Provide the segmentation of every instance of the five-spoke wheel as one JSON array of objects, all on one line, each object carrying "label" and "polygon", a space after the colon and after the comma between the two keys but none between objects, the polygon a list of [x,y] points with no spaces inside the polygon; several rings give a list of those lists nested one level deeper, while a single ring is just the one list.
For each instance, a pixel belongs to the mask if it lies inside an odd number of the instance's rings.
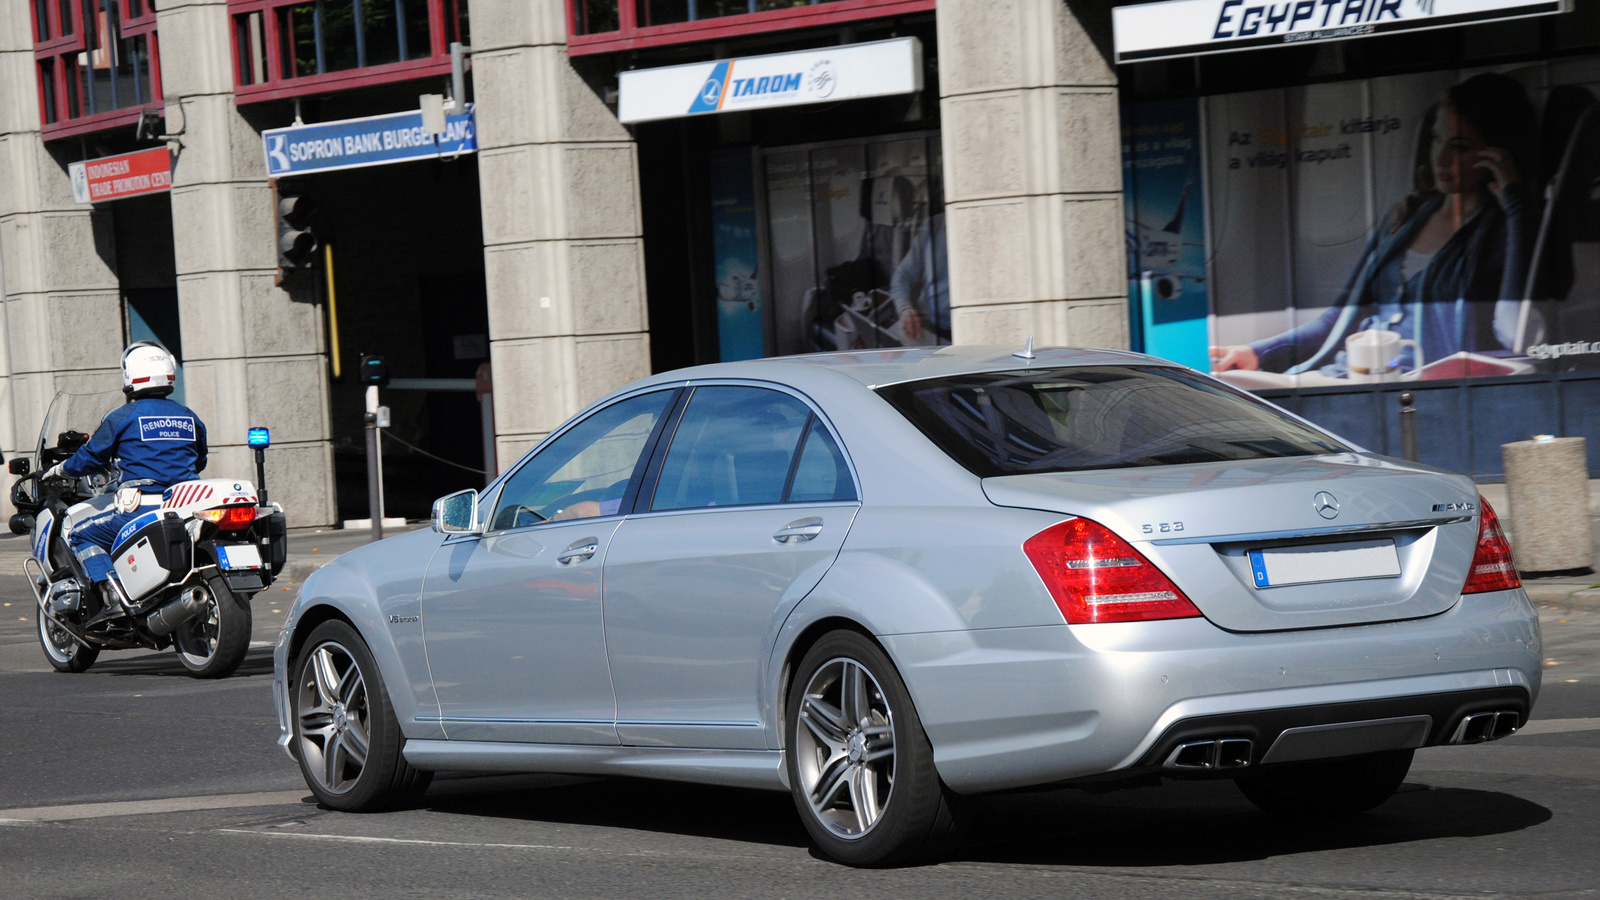
[{"label": "five-spoke wheel", "polygon": [[412,768],[403,757],[404,740],[375,662],[357,631],[344,621],[331,620],[318,625],[307,638],[294,663],[290,691],[295,728],[295,753],[308,786],[324,805],[346,811],[378,811],[413,802],[426,788],[432,775]]},{"label": "five-spoke wheel", "polygon": [[790,782],[797,808],[810,834],[824,853],[847,864],[866,866],[894,865],[942,851],[958,837],[958,798],[943,786],[934,768],[931,747],[905,686],[884,651],[868,637],[853,631],[834,631],[820,638],[797,665],[790,688],[785,730]]}]

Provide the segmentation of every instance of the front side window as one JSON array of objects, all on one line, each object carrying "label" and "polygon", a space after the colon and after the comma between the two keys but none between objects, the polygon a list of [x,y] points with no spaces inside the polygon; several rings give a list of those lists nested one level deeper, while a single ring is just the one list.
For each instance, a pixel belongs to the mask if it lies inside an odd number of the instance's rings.
[{"label": "front side window", "polygon": [[1155,366],[1088,366],[1029,371],[969,374],[884,386],[877,392],[951,457],[979,477],[1237,460],[1347,452],[1351,449],[1316,429],[1293,420],[1259,400],[1183,369]]},{"label": "front side window", "polygon": [[737,386],[697,387],[678,425],[660,475],[651,506],[652,510],[670,510],[782,503],[797,449],[812,417],[809,408],[793,396],[769,389]]},{"label": "front side window", "polygon": [[592,414],[541,449],[506,481],[490,521],[490,530],[521,528],[549,521],[562,521],[618,514],[628,486],[658,420],[665,414],[675,392],[666,389],[625,399]]}]

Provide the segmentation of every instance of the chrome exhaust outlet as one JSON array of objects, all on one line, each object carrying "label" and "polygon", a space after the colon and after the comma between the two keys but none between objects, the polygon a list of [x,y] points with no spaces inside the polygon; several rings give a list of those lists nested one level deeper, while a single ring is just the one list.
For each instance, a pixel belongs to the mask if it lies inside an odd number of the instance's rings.
[{"label": "chrome exhaust outlet", "polygon": [[177,599],[163,606],[146,616],[144,621],[147,628],[153,633],[160,636],[169,635],[184,623],[204,610],[209,602],[209,594],[205,588],[196,586],[187,590]]},{"label": "chrome exhaust outlet", "polygon": [[1250,766],[1253,746],[1250,739],[1231,738],[1186,742],[1178,745],[1163,764],[1166,769],[1192,772],[1237,769]]},{"label": "chrome exhaust outlet", "polygon": [[1496,711],[1472,714],[1464,717],[1447,743],[1452,744],[1474,744],[1506,737],[1516,732],[1521,724],[1520,713],[1513,711]]}]

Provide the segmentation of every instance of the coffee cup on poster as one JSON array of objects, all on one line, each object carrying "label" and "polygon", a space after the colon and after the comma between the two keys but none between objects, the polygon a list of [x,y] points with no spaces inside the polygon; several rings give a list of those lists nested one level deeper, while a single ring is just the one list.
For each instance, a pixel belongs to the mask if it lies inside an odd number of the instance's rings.
[{"label": "coffee cup on poster", "polygon": [[1383,330],[1365,330],[1346,337],[1345,345],[1350,381],[1377,382],[1399,373],[1401,358],[1404,348],[1411,347],[1415,357],[1415,369],[1420,369],[1424,364],[1420,347],[1414,340],[1403,339],[1398,332]]}]

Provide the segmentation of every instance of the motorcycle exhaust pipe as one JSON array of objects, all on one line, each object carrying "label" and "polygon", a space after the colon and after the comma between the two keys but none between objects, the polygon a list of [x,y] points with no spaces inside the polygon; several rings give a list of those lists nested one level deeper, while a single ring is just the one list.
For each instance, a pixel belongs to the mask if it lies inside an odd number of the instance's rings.
[{"label": "motorcycle exhaust pipe", "polygon": [[196,586],[187,590],[177,599],[168,603],[146,616],[145,625],[148,630],[157,636],[167,636],[191,618],[203,611],[208,605],[210,598],[205,588]]}]

